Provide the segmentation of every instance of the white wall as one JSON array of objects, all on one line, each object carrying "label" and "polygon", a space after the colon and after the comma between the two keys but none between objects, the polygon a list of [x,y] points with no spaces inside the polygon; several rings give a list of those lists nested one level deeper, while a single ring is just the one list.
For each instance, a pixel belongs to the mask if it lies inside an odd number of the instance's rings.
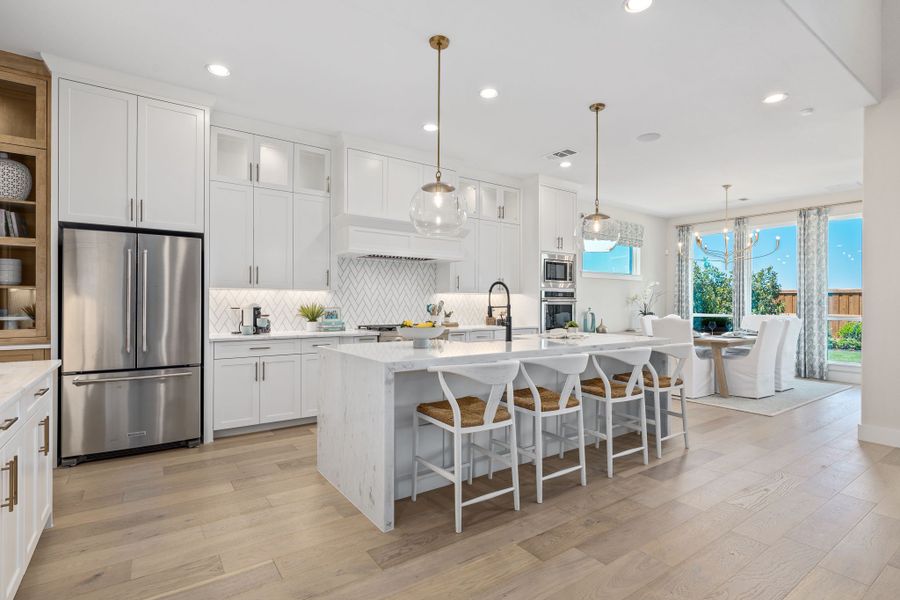
[{"label": "white wall", "polygon": [[[667,262],[674,259],[667,254],[667,223],[665,219],[631,211],[620,207],[607,205],[602,207],[602,211],[614,218],[644,225],[644,244],[641,250],[641,273],[638,279],[580,277],[577,284],[578,306],[578,323],[582,322],[583,312],[590,307],[597,316],[597,323],[602,318],[610,331],[621,331],[630,328],[634,311],[627,301],[628,296],[643,289],[650,282],[659,281],[664,294],[655,307],[656,314],[663,315],[667,313],[672,293],[667,275]],[[578,198],[578,213],[593,212],[593,192],[581,192]]]},{"label": "white wall", "polygon": [[866,335],[865,340],[866,356],[863,369],[862,416],[859,430],[859,439],[900,447],[900,401],[893,376],[900,358],[900,321],[897,317],[897,303],[900,298],[900,281],[896,259],[897,226],[900,221],[900,115],[900,2],[884,2],[883,55],[885,62],[883,99],[880,104],[867,108],[865,114],[864,176],[866,195],[863,246],[863,271],[865,286]]}]

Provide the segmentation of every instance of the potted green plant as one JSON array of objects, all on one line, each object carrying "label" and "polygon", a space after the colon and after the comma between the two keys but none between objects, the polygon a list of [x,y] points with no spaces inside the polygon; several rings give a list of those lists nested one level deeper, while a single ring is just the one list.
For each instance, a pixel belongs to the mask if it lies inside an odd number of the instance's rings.
[{"label": "potted green plant", "polygon": [[566,332],[570,334],[578,332],[578,323],[573,320],[569,320],[565,325]]},{"label": "potted green plant", "polygon": [[300,306],[298,313],[301,317],[305,318],[306,322],[304,326],[306,331],[319,331],[319,320],[323,315],[325,311],[325,307],[323,305],[316,303],[311,304],[305,304]]}]

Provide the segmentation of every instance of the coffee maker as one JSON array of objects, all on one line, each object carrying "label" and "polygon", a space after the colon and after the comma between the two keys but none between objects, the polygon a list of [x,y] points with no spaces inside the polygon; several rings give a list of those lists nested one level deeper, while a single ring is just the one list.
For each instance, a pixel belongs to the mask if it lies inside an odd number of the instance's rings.
[{"label": "coffee maker", "polygon": [[241,318],[241,326],[248,326],[252,327],[252,333],[255,334],[259,333],[258,321],[261,316],[261,307],[257,304],[247,304],[242,307]]}]

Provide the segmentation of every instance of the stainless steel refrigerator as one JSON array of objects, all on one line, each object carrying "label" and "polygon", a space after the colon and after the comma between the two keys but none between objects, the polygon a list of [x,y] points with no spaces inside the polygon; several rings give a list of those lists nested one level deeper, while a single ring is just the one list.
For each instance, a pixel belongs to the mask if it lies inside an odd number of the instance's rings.
[{"label": "stainless steel refrigerator", "polygon": [[60,455],[64,464],[72,464],[91,455],[194,440],[200,438],[202,305],[202,238],[144,233],[65,228],[61,233],[61,356]]}]

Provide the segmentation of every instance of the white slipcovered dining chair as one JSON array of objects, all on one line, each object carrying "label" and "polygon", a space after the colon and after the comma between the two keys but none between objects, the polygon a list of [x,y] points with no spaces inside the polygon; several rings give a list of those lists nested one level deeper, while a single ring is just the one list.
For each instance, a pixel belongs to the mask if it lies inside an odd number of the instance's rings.
[{"label": "white slipcovered dining chair", "polygon": [[741,318],[739,329],[749,331],[758,332],[762,322],[779,318],[779,315],[764,315],[751,314],[745,315]]},{"label": "white slipcovered dining chair", "polygon": [[775,366],[775,390],[779,392],[791,389],[795,386],[796,376],[796,363],[798,340],[803,324],[797,316],[782,316],[780,320],[784,321],[786,325],[783,331],[777,352],[778,357]]},{"label": "white slipcovered dining chair", "polygon": [[747,354],[724,353],[724,368],[730,395],[756,399],[774,395],[775,391],[775,371],[779,346],[787,322],[779,319],[761,321],[758,337],[755,343]]},{"label": "white slipcovered dining chair", "polygon": [[653,331],[653,322],[660,319],[655,315],[643,315],[640,320],[641,324],[642,330],[643,335],[650,337],[654,336]]},{"label": "white slipcovered dining chair", "polygon": [[[700,351],[695,347],[688,357],[683,371],[684,387],[684,393],[689,398],[698,398],[715,394],[714,375],[714,366],[707,348]],[[688,343],[692,345],[694,341],[691,321],[684,319],[667,317],[654,322],[655,337],[667,338],[670,343]]]}]

